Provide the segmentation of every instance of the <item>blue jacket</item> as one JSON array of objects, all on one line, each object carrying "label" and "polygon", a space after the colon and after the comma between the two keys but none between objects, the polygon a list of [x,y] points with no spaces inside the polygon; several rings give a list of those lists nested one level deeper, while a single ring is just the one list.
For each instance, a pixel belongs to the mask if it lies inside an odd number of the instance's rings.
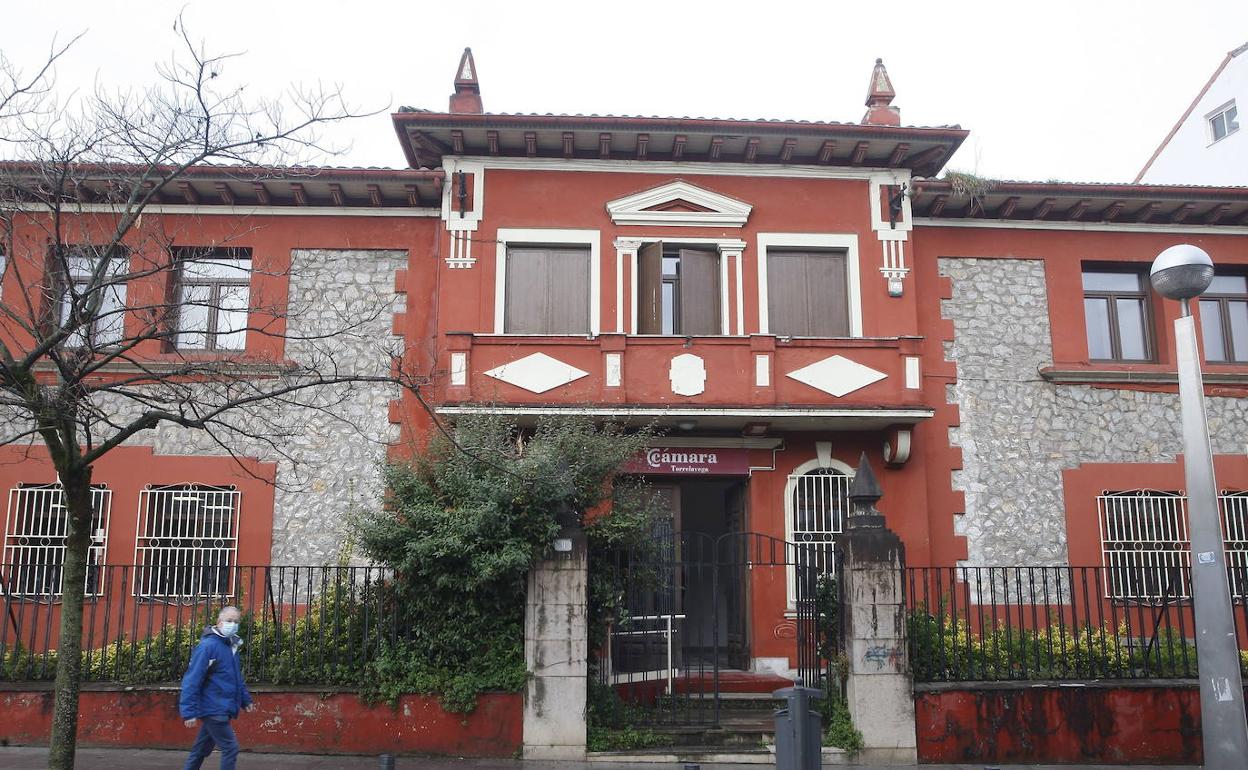
[{"label": "blue jacket", "polygon": [[238,652],[243,642],[236,634],[227,639],[210,626],[204,632],[192,655],[189,666],[182,680],[179,708],[182,719],[188,719],[215,716],[236,717],[241,709],[251,704],[252,698],[244,682]]}]

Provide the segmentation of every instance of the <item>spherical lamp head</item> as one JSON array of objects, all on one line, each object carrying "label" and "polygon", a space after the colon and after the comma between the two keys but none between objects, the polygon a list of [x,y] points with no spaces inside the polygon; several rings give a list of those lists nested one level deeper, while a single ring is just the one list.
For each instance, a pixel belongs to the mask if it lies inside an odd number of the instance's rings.
[{"label": "spherical lamp head", "polygon": [[1166,298],[1177,300],[1191,299],[1200,295],[1208,288],[1213,279],[1214,268],[1212,260],[1206,252],[1198,247],[1188,244],[1180,244],[1166,249],[1157,256],[1150,271],[1150,278],[1153,288]]}]

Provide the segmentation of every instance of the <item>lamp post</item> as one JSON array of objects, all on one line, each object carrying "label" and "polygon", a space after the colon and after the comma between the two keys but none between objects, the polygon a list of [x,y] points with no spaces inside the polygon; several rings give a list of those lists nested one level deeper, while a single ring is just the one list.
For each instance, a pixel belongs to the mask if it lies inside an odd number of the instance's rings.
[{"label": "lamp post", "polygon": [[1218,507],[1211,446],[1209,438],[1194,320],[1190,311],[1190,300],[1206,291],[1215,273],[1209,255],[1197,246],[1183,244],[1168,248],[1156,257],[1149,276],[1156,292],[1181,302],[1182,314],[1174,323],[1188,504],[1192,577],[1205,768],[1240,768],[1248,758],[1248,736],[1237,642]]}]

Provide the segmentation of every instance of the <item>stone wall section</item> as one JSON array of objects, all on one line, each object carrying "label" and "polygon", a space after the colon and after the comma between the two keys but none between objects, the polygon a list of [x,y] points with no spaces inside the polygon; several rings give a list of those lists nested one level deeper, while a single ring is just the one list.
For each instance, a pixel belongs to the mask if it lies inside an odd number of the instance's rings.
[{"label": "stone wall section", "polygon": [[[391,423],[391,403],[401,395],[397,387],[384,383],[355,384],[304,391],[296,404],[271,399],[250,409],[235,411],[216,432],[220,442],[207,433],[164,423],[133,438],[128,444],[151,446],[157,455],[234,455],[277,464],[270,563],[292,565],[330,564],[344,554],[347,518],[353,509],[380,504],[383,487],[381,471],[389,446],[398,440],[398,426]],[[396,272],[406,267],[408,256],[404,250],[293,250],[292,254],[285,348],[286,358],[314,368],[323,375],[388,376],[393,354],[401,351],[402,339],[392,335],[405,306],[405,295],[396,291]],[[118,424],[127,423],[138,411],[137,403],[111,395],[100,395],[100,408]],[[26,429],[29,424],[22,413],[0,414],[0,438]],[[204,387],[200,403],[219,403],[219,394]],[[114,515],[133,512],[129,503],[114,510]],[[248,516],[248,499],[242,500],[242,516]],[[96,438],[107,437],[109,430],[102,430]]]},{"label": "stone wall section", "polygon": [[[961,426],[950,428],[950,444],[962,449],[963,469],[953,471],[953,488],[965,494],[965,512],[955,520],[955,533],[967,536],[968,566],[1065,564],[1067,559],[1065,507],[1061,471],[1087,463],[1172,463],[1181,452],[1177,394],[1049,383],[1041,378],[1039,369],[1053,365],[1050,322],[1043,260],[941,258],[938,269],[952,284],[951,298],[942,301],[942,316],[954,323],[954,338],[946,344],[946,358],[956,364],[958,381],[948,386],[948,401],[959,406]],[[1209,397],[1207,403],[1214,453],[1223,454],[1242,452],[1243,427],[1248,425],[1248,399]]]},{"label": "stone wall section", "polygon": [[[277,463],[277,486],[274,491],[272,564],[325,564],[339,557],[346,541],[346,519],[354,508],[379,504],[383,489],[380,473],[388,444],[398,438],[388,418],[390,402],[399,392],[385,383],[319,390],[315,400],[326,407],[324,411],[268,402],[274,423],[295,428],[283,442],[281,454],[259,441],[230,446],[237,453]],[[316,361],[323,372],[328,365],[345,374],[384,376],[390,372],[391,352],[399,342],[391,335],[396,313],[404,310],[404,297],[394,293],[396,271],[407,266],[407,252],[398,250],[292,250],[286,356],[303,364]],[[223,454],[206,434],[166,424],[157,429],[151,443],[158,454]],[[344,330],[324,340],[317,336]]]}]

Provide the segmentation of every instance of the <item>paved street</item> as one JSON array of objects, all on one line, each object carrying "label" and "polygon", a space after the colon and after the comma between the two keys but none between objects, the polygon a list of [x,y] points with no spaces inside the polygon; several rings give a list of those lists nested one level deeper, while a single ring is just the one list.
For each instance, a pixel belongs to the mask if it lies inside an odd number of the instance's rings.
[{"label": "paved street", "polygon": [[[396,770],[528,770],[548,766],[558,770],[644,770],[675,766],[649,763],[542,763],[511,760],[489,760],[402,757],[396,761]],[[77,756],[76,770],[176,770],[183,762],[186,753],[180,751],[113,749],[80,749]],[[377,757],[244,753],[240,756],[239,767],[243,770],[275,770],[288,768],[302,770],[376,770],[379,764]],[[43,770],[46,766],[46,748],[4,747],[0,749],[0,770]],[[949,765],[895,766],[892,770],[984,770],[984,764],[970,765]],[[1119,770],[1125,766],[1089,765],[1067,766],[1026,766],[1038,770]],[[749,765],[703,764],[702,770],[758,770],[769,766]],[[203,766],[204,770],[216,770],[218,763],[215,753]],[[1193,767],[1167,766],[1164,770],[1198,770]],[[1133,770],[1163,770],[1133,764]],[[838,766],[847,770],[854,770],[855,766]]]}]

